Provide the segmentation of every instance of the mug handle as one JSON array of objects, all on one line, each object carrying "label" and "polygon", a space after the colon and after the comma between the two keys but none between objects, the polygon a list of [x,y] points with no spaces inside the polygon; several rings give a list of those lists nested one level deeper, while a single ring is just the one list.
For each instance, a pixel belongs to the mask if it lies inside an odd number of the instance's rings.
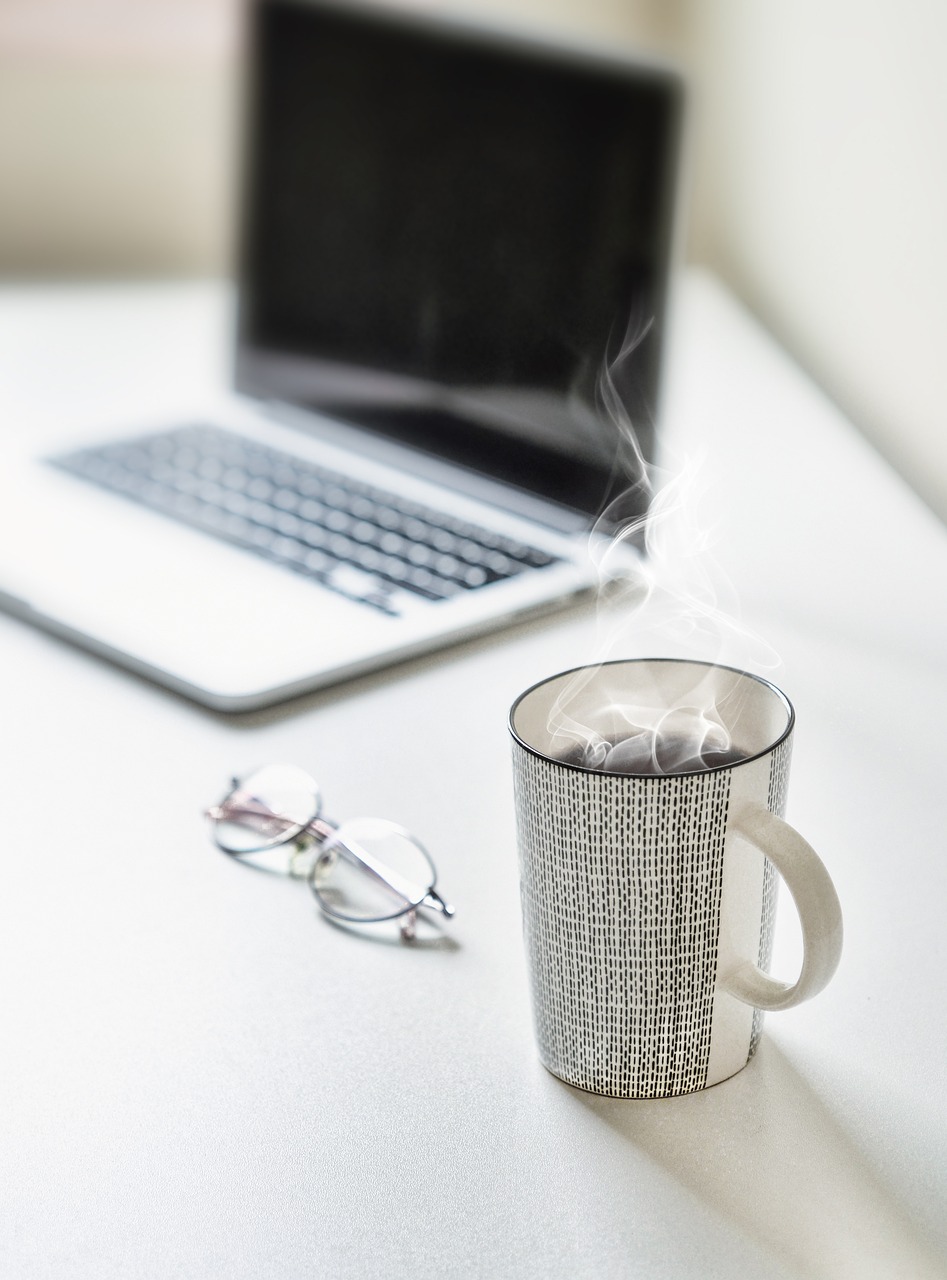
[{"label": "mug handle", "polygon": [[813,849],[793,828],[762,805],[756,804],[742,809],[733,821],[732,831],[753,845],[770,860],[786,884],[795,903],[801,925],[804,955],[800,975],[794,983],[783,982],[770,976],[749,960],[743,961],[724,980],[724,988],[739,1000],[763,1010],[773,1011],[791,1008],[821,991],[834,975],[841,956],[843,929],[840,903],[834,886],[823,864]]}]

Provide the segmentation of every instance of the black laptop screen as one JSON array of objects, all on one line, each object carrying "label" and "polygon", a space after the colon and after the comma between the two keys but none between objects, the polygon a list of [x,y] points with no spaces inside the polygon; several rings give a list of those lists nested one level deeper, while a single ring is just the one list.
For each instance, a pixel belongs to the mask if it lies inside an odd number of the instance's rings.
[{"label": "black laptop screen", "polygon": [[630,321],[648,334],[621,370],[622,390],[646,451],[650,448],[658,386],[673,207],[680,94],[671,74],[559,54],[411,20],[293,0],[264,0],[252,13],[245,212],[241,261],[238,385],[252,393],[314,407],[594,513],[604,499],[615,451],[615,436],[596,409],[595,383],[607,354],[615,355]]}]

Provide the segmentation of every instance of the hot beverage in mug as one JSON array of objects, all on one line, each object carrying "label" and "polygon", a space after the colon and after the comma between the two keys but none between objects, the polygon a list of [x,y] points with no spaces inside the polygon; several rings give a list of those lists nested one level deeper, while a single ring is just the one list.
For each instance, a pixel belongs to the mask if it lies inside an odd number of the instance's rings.
[{"label": "hot beverage in mug", "polygon": [[703,723],[696,715],[691,726],[681,717],[674,729],[652,729],[630,725],[627,733],[575,745],[565,750],[559,758],[571,766],[621,774],[659,776],[669,774],[680,774],[734,765],[747,757],[747,752],[730,743],[728,735],[707,734]]}]

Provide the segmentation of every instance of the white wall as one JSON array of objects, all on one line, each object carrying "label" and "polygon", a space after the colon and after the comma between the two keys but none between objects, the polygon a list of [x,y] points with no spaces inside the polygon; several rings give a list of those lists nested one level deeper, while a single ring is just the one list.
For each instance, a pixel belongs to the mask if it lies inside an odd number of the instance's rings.
[{"label": "white wall", "polygon": [[229,216],[227,197],[230,168],[229,107],[231,80],[224,68],[164,65],[130,65],[84,61],[70,65],[0,66],[0,275],[34,276],[200,274],[226,271]]},{"label": "white wall", "polygon": [[694,252],[717,267],[935,510],[947,519],[947,167],[947,6],[940,0],[792,0],[693,0],[694,52],[701,78],[700,157]]},{"label": "white wall", "polygon": [[0,275],[186,274],[220,272],[226,268],[232,158],[232,111],[236,0],[0,0]]}]

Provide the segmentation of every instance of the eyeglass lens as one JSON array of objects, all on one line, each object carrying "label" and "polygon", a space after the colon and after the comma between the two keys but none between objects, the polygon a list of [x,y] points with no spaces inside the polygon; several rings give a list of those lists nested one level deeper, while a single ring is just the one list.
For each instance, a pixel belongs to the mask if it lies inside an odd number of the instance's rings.
[{"label": "eyeglass lens", "polygon": [[294,766],[276,765],[261,768],[237,783],[231,793],[213,813],[216,841],[225,851],[237,855],[264,850],[284,843],[300,833],[318,816],[321,808],[321,798],[318,788],[308,774]]},{"label": "eyeglass lens", "polygon": [[320,904],[328,914],[356,922],[380,921],[400,916],[422,902],[431,890],[435,877],[433,865],[423,848],[400,827],[382,819],[361,818],[345,822],[318,853],[310,873],[310,884]]}]

